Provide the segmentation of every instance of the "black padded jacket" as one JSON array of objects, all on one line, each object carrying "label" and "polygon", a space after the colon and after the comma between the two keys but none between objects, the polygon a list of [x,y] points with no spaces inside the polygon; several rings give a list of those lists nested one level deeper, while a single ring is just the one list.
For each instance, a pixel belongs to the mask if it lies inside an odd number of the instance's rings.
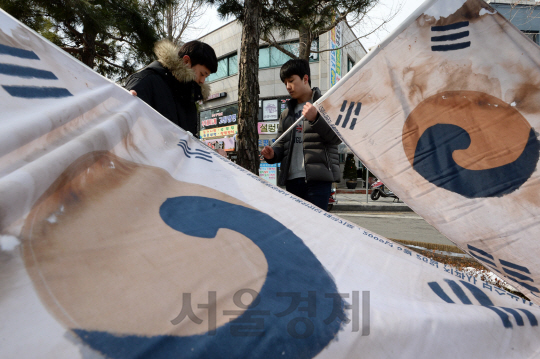
[{"label": "black padded jacket", "polygon": [[[311,123],[306,119],[303,122],[303,142],[304,160],[306,175],[306,181],[320,181],[339,182],[341,177],[339,163],[338,145],[342,142],[327,123],[318,114],[316,120]],[[274,158],[265,161],[271,164],[281,162],[281,171],[278,180],[278,185],[285,185],[288,177],[290,164],[290,155],[295,144],[293,130],[285,138],[274,146]],[[292,98],[288,103],[287,109],[283,111],[280,117],[278,129],[278,137],[290,127],[296,120],[294,116],[294,111],[298,101]],[[320,91],[317,87],[313,88],[312,103],[322,96]]]}]

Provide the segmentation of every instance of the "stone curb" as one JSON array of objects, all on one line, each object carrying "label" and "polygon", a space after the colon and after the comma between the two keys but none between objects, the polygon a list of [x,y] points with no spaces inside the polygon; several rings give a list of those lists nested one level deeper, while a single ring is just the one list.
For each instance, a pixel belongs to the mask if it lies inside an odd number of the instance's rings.
[{"label": "stone curb", "polygon": [[413,212],[407,205],[403,204],[394,205],[390,204],[382,204],[378,205],[366,204],[357,203],[359,204],[349,203],[339,203],[339,200],[337,205],[336,203],[332,208],[332,212],[347,211],[357,211],[380,212]]}]

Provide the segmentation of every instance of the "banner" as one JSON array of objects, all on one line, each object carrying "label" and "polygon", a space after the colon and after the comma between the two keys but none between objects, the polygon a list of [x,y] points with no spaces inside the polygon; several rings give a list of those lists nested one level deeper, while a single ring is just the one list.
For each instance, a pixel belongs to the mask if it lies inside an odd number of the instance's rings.
[{"label": "banner", "polygon": [[427,2],[384,42],[365,57],[339,84],[319,100],[318,108],[334,130],[370,170],[414,210],[462,249],[507,280],[536,303],[540,303],[540,258],[537,254],[537,240],[540,229],[540,176],[538,170],[540,143],[537,136],[540,129],[540,48],[487,4],[479,0],[443,0]]},{"label": "banner", "polygon": [[498,357],[513,358],[534,357],[540,353],[540,307],[465,273],[439,263],[311,205],[227,160],[169,121],[130,93],[104,78],[0,11],[0,265],[0,358],[16,358],[356,358],[414,358]]},{"label": "banner", "polygon": [[341,60],[342,48],[341,50],[342,42],[342,24],[338,23],[330,32],[330,49],[338,49],[330,52],[330,87],[334,86],[341,78]]}]

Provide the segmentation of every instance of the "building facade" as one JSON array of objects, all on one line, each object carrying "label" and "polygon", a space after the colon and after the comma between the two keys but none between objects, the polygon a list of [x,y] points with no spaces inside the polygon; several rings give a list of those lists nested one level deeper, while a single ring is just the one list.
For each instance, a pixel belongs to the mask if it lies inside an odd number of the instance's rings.
[{"label": "building facade", "polygon": [[[212,46],[218,58],[218,71],[206,79],[211,87],[211,97],[200,106],[200,138],[210,146],[225,149],[231,159],[235,159],[234,147],[235,143],[234,139],[237,132],[238,104],[238,63],[241,45],[242,26],[237,21],[233,21],[200,38],[200,40]],[[311,82],[312,87],[318,87],[323,94],[345,75],[367,52],[344,21],[332,30],[322,35],[312,43],[312,50],[321,51],[346,46],[338,50],[311,54],[310,60]],[[286,107],[289,95],[279,77],[280,67],[291,58],[278,50],[261,41],[259,49],[259,82],[260,88],[258,125],[260,149],[269,144],[276,138],[279,116]],[[293,32],[286,37],[279,38],[280,44],[293,53],[298,53],[298,34]],[[261,176],[274,183],[279,169],[275,166],[262,163],[260,171]]]},{"label": "building facade", "polygon": [[490,1],[487,1],[493,8],[507,19],[534,42],[540,45],[540,1],[526,0],[494,0]]}]

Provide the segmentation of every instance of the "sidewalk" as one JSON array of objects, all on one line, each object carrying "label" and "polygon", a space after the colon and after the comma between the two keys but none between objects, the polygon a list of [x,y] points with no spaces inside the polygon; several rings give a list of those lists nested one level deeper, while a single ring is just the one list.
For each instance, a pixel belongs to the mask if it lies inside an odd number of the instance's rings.
[{"label": "sidewalk", "polygon": [[336,196],[338,203],[333,206],[332,212],[349,211],[359,211],[382,212],[403,212],[412,211],[406,204],[401,201],[398,201],[392,198],[379,198],[376,202],[367,197],[365,193],[365,189],[359,189],[351,190],[338,186]]}]

